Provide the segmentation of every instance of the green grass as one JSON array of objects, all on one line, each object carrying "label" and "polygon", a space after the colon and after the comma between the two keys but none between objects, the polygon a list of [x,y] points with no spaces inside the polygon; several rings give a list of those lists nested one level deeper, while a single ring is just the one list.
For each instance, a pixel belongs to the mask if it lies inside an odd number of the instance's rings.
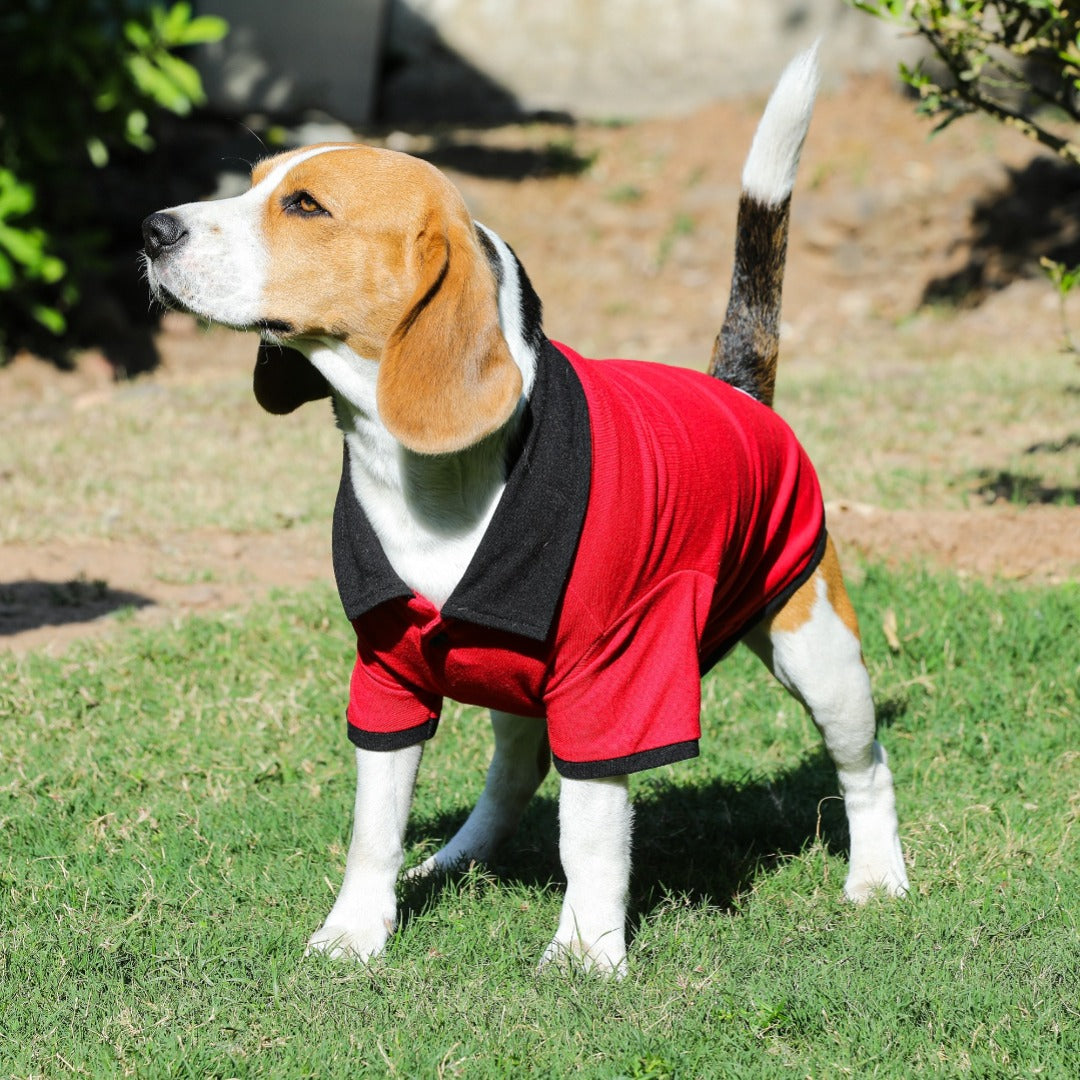
[{"label": "green grass", "polygon": [[[284,418],[268,416],[256,405],[250,390],[255,341],[224,331],[193,338],[170,370],[87,396],[65,391],[25,397],[4,417],[5,456],[0,474],[5,499],[0,519],[0,544],[105,541],[157,543],[166,559],[178,547],[199,546],[202,532],[270,533],[285,527],[327,528],[339,474],[340,437],[323,402]],[[870,353],[855,345],[817,357],[793,353],[782,361],[777,406],[808,448],[826,490],[852,502],[907,509],[958,509],[992,500],[1074,506],[1080,489],[1080,431],[1077,424],[1076,363],[1054,351],[1027,352],[1019,362],[1014,349],[954,345],[927,357],[924,340],[901,331]],[[662,263],[696,226],[692,215],[679,211],[668,222],[655,256]],[[624,297],[606,304],[607,315],[628,314],[637,305]],[[297,468],[297,461],[319,462],[318,468]],[[694,361],[704,364],[707,348]]]},{"label": "green grass", "polygon": [[[846,836],[833,780],[810,725],[747,654],[737,653],[706,681],[703,758],[639,777],[629,977],[622,983],[533,971],[561,905],[552,778],[497,863],[443,883],[406,887],[403,927],[384,958],[367,968],[302,956],[305,941],[332,903],[347,840],[353,777],[342,712],[349,657],[348,629],[329,590],[283,595],[255,610],[149,631],[129,627],[59,657],[0,658],[0,1073],[13,1076],[270,1077],[396,1076],[797,1077],[874,1076],[1073,1077],[1080,1054],[1080,897],[1078,589],[1014,590],[871,568],[855,591],[896,782],[914,895],[857,909],[840,902]],[[461,822],[481,786],[489,739],[476,711],[450,707],[425,759],[408,845],[416,862]],[[891,651],[880,628],[885,609],[896,610],[900,652]]]},{"label": "green grass", "polygon": [[[209,528],[237,533],[270,531],[297,524],[326,521],[336,489],[342,442],[324,402],[298,413],[284,422],[263,412],[253,399],[250,380],[257,344],[248,336],[215,333],[194,338],[188,347],[219,358],[219,367],[210,367],[205,360],[190,373],[183,365],[82,398],[66,388],[16,410],[5,418],[4,512],[0,517],[0,543],[100,539],[157,541],[167,550],[179,533]],[[295,462],[303,455],[329,464],[324,470],[297,470]]]},{"label": "green grass", "polygon": [[1014,352],[993,347],[945,349],[947,360],[923,354],[923,346],[899,332],[895,340],[870,355],[855,352],[800,360],[780,369],[776,405],[811,454],[825,491],[892,509],[957,509],[998,496],[1019,505],[1034,503],[1074,506],[1080,486],[1080,434],[1077,430],[1076,363],[1058,352],[1030,352],[1019,362]]}]

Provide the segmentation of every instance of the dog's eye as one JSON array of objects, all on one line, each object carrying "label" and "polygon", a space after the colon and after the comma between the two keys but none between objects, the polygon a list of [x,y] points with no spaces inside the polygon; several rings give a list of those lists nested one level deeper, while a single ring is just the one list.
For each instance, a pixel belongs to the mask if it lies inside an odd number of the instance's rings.
[{"label": "dog's eye", "polygon": [[327,211],[306,191],[300,191],[286,197],[283,201],[283,207],[286,212],[302,216],[313,216],[324,215],[329,216]]}]

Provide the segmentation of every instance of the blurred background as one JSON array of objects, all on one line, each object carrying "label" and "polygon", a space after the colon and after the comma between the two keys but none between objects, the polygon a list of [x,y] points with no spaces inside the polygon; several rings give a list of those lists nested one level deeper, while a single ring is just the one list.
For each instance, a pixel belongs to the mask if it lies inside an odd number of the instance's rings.
[{"label": "blurred background", "polygon": [[[0,349],[5,357],[23,347],[63,360],[72,346],[101,345],[114,368],[128,374],[154,366],[154,347],[136,329],[145,307],[130,270],[140,216],[164,205],[233,191],[244,184],[250,161],[267,152],[320,139],[373,138],[393,126],[429,133],[457,124],[497,125],[543,119],[566,127],[684,113],[709,102],[765,92],[787,57],[824,33],[829,77],[892,68],[903,45],[894,28],[859,14],[840,0],[778,0],[749,6],[732,0],[627,1],[558,0],[538,5],[519,0],[313,0],[303,5],[269,5],[258,0],[209,0],[193,3],[158,0],[28,0],[0,16],[3,56],[0,133],[6,198],[0,205]],[[486,154],[475,168],[525,175],[550,166],[531,157]],[[471,171],[469,152],[458,149],[452,162]]]},{"label": "blurred background", "polygon": [[796,186],[785,293],[778,406],[812,450],[832,502],[832,531],[873,557],[934,559],[964,573],[1056,581],[1076,577],[1080,564],[1076,503],[1080,488],[1080,383],[1073,332],[1080,251],[1080,174],[1076,138],[1077,20],[1063,0],[984,4],[934,0],[421,0],[313,0],[291,7],[248,0],[143,3],[137,0],[27,0],[0,10],[0,492],[0,581],[22,583],[0,595],[0,633],[9,641],[52,640],[112,609],[166,611],[243,600],[250,589],[325,578],[337,439],[319,408],[278,422],[260,415],[249,394],[255,342],[150,305],[139,265],[140,220],[153,209],[243,191],[252,163],[269,153],[315,141],[354,139],[419,154],[448,171],[479,218],[516,248],[545,302],[547,332],[587,354],[632,356],[703,367],[726,306],[740,168],[771,83],[790,56],[822,36],[824,82]]}]

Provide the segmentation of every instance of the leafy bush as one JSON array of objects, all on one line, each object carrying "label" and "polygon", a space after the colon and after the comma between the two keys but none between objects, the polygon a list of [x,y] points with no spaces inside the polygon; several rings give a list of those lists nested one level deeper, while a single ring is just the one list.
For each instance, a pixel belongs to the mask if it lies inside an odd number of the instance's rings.
[{"label": "leafy bush", "polygon": [[1080,16],[1072,0],[848,0],[856,8],[912,29],[929,44],[942,69],[932,72],[923,62],[913,67],[901,64],[901,76],[919,95],[919,111],[938,120],[938,129],[969,113],[982,112],[1018,130],[1073,163],[1080,163],[1080,143],[1053,131],[1044,118],[1048,105],[1059,116],[1080,122]]},{"label": "leafy bush", "polygon": [[44,336],[58,341],[67,331],[88,279],[98,270],[108,231],[102,228],[95,174],[124,156],[153,150],[152,119],[163,110],[183,116],[205,100],[197,71],[175,53],[185,46],[219,40],[228,29],[224,21],[214,16],[194,16],[189,2],[177,2],[168,7],[129,0],[19,0],[0,16],[0,361],[18,344]]}]

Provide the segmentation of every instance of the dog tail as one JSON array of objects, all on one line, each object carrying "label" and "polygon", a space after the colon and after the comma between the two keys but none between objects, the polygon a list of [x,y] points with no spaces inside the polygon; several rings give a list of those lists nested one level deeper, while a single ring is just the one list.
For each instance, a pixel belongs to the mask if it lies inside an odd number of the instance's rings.
[{"label": "dog tail", "polygon": [[732,286],[725,319],[713,350],[708,372],[770,406],[773,399],[778,351],[782,284],[787,245],[791,196],[799,158],[810,120],[819,80],[817,44],[791,61],[777,83],[758,126],[744,167],[738,213]]}]

